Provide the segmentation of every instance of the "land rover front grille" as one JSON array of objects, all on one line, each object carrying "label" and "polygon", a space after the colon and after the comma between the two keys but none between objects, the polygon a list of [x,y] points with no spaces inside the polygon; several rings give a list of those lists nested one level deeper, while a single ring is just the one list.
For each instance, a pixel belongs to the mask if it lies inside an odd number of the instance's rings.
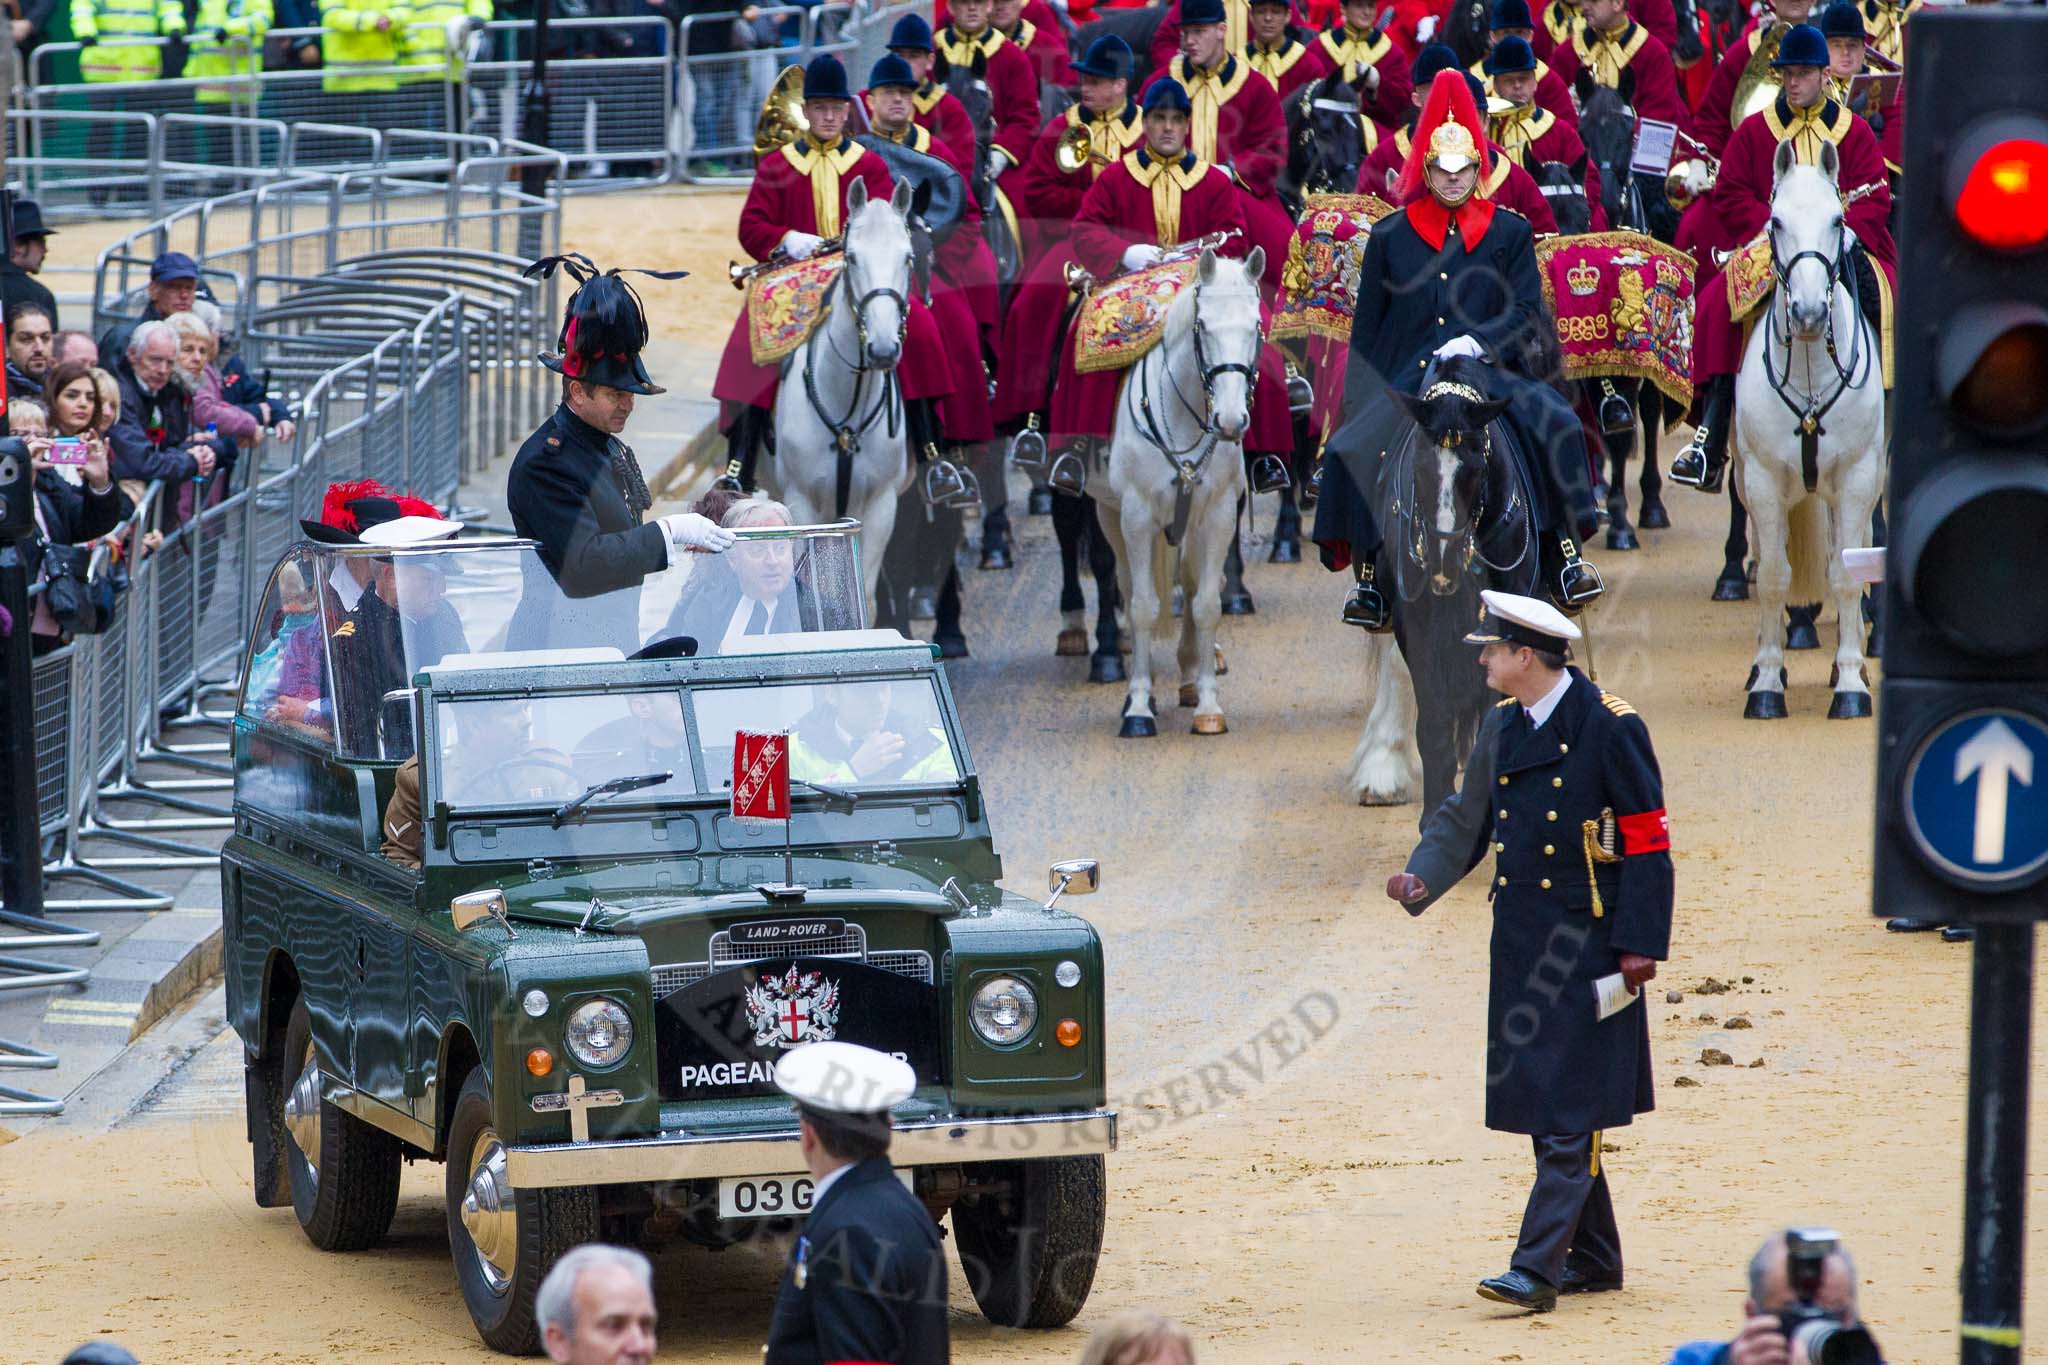
[{"label": "land rover front grille", "polygon": [[[736,953],[713,963],[679,963],[658,965],[651,970],[654,993],[658,999],[702,979],[716,970],[722,971],[747,962],[768,960],[772,956],[758,953]],[[933,967],[930,955],[922,950],[881,950],[871,954],[843,952],[828,954],[806,951],[801,955],[809,957],[827,956],[864,961],[866,965],[900,975],[928,985],[933,984]],[[849,931],[849,936],[860,932],[856,928]],[[719,945],[714,940],[714,954]]]}]

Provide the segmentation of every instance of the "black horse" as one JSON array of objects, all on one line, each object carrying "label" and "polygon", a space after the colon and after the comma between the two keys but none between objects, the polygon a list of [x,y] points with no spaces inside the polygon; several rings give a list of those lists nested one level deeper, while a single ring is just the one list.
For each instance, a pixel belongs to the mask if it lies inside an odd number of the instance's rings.
[{"label": "black horse", "polygon": [[1540,554],[1526,465],[1502,416],[1508,403],[1479,397],[1489,386],[1489,369],[1480,361],[1460,357],[1443,363],[1424,377],[1419,398],[1391,391],[1403,412],[1374,479],[1374,511],[1384,537],[1377,573],[1390,586],[1395,638],[1410,671],[1417,703],[1416,740],[1424,771],[1423,812],[1433,812],[1450,791],[1493,697],[1463,638],[1479,615],[1479,591],[1488,587],[1529,595],[1540,592]]},{"label": "black horse", "polygon": [[1300,218],[1307,195],[1327,192],[1354,193],[1365,152],[1358,87],[1335,71],[1303,87],[1285,106],[1288,141],[1288,162],[1276,185],[1280,199],[1291,218]]},{"label": "black horse", "polygon": [[1448,45],[1457,53],[1460,67],[1468,70],[1487,55],[1489,46],[1488,0],[1452,0],[1434,41]]},{"label": "black horse", "polygon": [[1591,205],[1585,190],[1586,157],[1582,157],[1570,164],[1558,161],[1541,162],[1533,169],[1532,176],[1551,209],[1560,235],[1576,235],[1591,231]]}]

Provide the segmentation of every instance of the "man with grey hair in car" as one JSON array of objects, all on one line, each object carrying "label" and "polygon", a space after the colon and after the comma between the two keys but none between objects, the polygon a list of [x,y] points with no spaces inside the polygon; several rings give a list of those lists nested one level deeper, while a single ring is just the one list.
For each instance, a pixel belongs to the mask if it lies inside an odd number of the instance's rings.
[{"label": "man with grey hair in car", "polygon": [[600,1243],[586,1243],[565,1254],[542,1281],[535,1298],[535,1315],[545,1353],[556,1365],[649,1365],[656,1348],[656,1313],[652,1288],[652,1267],[647,1257],[636,1250]]}]

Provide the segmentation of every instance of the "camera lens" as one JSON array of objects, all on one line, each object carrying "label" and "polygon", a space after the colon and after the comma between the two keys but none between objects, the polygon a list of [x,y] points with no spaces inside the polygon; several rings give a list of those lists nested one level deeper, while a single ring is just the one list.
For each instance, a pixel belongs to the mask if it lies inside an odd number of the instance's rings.
[{"label": "camera lens", "polygon": [[1790,1335],[1795,1359],[1801,1356],[1812,1365],[1884,1365],[1871,1334],[1859,1327],[1847,1327],[1829,1320],[1811,1320],[1799,1324]]}]

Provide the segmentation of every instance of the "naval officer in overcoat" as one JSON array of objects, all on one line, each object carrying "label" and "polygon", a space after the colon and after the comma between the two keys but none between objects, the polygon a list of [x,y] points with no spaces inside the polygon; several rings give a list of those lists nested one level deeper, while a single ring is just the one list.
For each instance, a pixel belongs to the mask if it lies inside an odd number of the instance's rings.
[{"label": "naval officer in overcoat", "polygon": [[1654,1108],[1646,1005],[1639,997],[1602,1020],[1595,983],[1616,973],[1637,998],[1668,953],[1673,907],[1673,875],[1661,777],[1645,724],[1632,707],[1565,664],[1579,628],[1547,602],[1487,589],[1480,624],[1466,639],[1479,644],[1489,686],[1507,695],[1482,722],[1460,788],[1428,820],[1404,871],[1389,878],[1387,894],[1417,916],[1492,852],[1497,860],[1488,893],[1493,903],[1485,1119],[1488,1128],[1531,1136],[1537,1167],[1510,1270],[1479,1285],[1480,1296],[1541,1312],[1554,1308],[1558,1294],[1620,1289],[1623,1269],[1618,1230],[1601,1157],[1601,1133]]},{"label": "naval officer in overcoat", "polygon": [[790,1257],[775,1302],[763,1365],[945,1365],[950,1360],[946,1261],[937,1226],[925,1205],[900,1182],[890,1163],[891,1108],[914,1093],[915,1073],[908,1063],[881,1052],[842,1041],[810,1043],[786,1053],[774,1069],[775,1084],[796,1101],[804,1160],[815,1181],[812,1208]]}]

